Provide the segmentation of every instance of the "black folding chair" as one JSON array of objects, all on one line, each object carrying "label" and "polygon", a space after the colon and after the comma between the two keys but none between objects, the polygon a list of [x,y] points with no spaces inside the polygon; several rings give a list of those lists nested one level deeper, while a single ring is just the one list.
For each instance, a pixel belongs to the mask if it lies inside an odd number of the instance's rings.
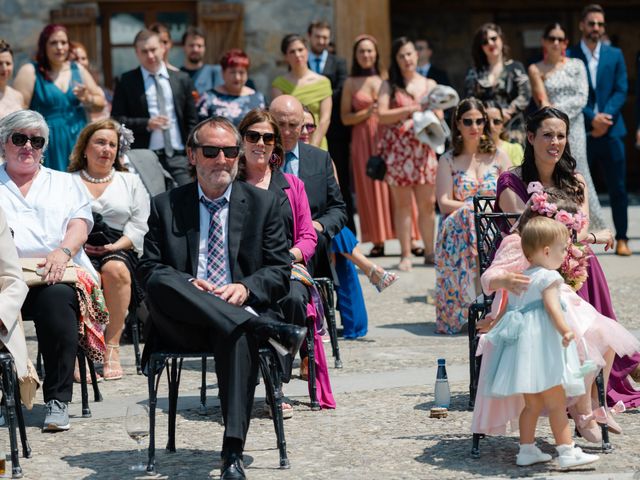
[{"label": "black folding chair", "polygon": [[[496,252],[501,237],[501,230],[505,229],[505,225],[519,218],[520,214],[514,213],[494,212],[495,196],[475,196],[474,201],[474,215],[478,256],[479,275],[483,274],[490,265]],[[486,316],[490,311],[494,295],[487,296],[482,293],[470,307],[468,320],[470,380],[470,392],[469,409],[473,411],[478,385],[478,380],[481,364],[481,357],[477,357],[476,353],[479,341],[479,335],[476,329],[476,324]],[[606,400],[604,380],[602,370],[596,377],[599,404],[606,407]],[[471,454],[472,458],[480,458],[479,444],[480,439],[485,437],[485,434],[473,433]],[[605,454],[611,451],[612,447],[609,441],[608,426],[602,423],[602,450]]]},{"label": "black folding chair", "polygon": [[[162,372],[166,367],[169,393],[168,400],[168,438],[166,450],[170,452],[176,452],[175,441],[177,404],[182,367],[184,358],[202,358],[202,377],[199,413],[206,414],[206,367],[207,357],[213,357],[213,352],[199,352],[193,353],[158,351],[150,354],[147,370],[148,381],[150,434],[149,439],[147,472],[155,473],[155,415],[157,404],[157,394]],[[271,346],[261,346],[258,352],[260,370],[265,383],[266,397],[271,410],[279,453],[279,463],[281,469],[288,469],[290,465],[287,455],[282,408],[283,397],[282,393],[280,368],[276,353]]]},{"label": "black folding chair", "polygon": [[19,382],[13,358],[9,352],[4,351],[0,353],[0,373],[2,380],[0,384],[3,394],[3,404],[8,426],[10,441],[12,469],[12,478],[23,478],[22,469],[19,462],[19,456],[16,432],[16,422],[19,429],[23,455],[24,458],[31,458],[31,448],[28,442],[20,398]]},{"label": "black folding chair", "polygon": [[334,358],[334,367],[337,369],[341,369],[343,365],[340,355],[338,340],[336,318],[335,308],[334,285],[331,279],[324,277],[314,278],[314,279],[322,300],[326,319],[328,326],[332,349],[332,354]]}]

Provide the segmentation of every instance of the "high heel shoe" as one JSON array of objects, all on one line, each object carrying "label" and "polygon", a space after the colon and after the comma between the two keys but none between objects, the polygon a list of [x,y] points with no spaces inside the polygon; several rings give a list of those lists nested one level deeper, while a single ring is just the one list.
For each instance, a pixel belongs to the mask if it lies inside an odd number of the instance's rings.
[{"label": "high heel shoe", "polygon": [[120,346],[116,344],[107,344],[107,357],[103,365],[103,376],[105,381],[117,380],[122,379],[124,373],[120,363]]},{"label": "high heel shoe", "polygon": [[[368,276],[370,283],[376,288],[378,292],[381,292],[385,289],[390,286],[398,280],[398,275],[394,273],[389,272],[374,264],[372,266]],[[374,275],[378,279],[374,281]]]},{"label": "high heel shoe", "polygon": [[589,415],[583,415],[578,412],[575,405],[568,408],[569,414],[574,421],[578,434],[588,442],[598,444],[602,443],[602,436],[600,427],[595,422],[595,425],[590,427],[588,425],[592,420],[596,420],[593,417],[593,413]]}]

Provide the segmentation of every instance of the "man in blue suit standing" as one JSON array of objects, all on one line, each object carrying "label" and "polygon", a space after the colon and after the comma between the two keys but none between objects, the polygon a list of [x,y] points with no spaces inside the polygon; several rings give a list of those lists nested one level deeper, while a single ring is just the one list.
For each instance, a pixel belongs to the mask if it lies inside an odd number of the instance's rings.
[{"label": "man in blue suit standing", "polygon": [[627,232],[628,218],[628,201],[626,189],[626,162],[623,138],[627,133],[621,112],[626,99],[628,86],[626,68],[621,50],[603,43],[601,39],[605,31],[605,19],[603,7],[592,3],[583,9],[579,27],[582,33],[582,38],[579,44],[571,48],[570,56],[581,59],[586,65],[589,81],[589,95],[588,102],[584,109],[585,125],[587,132],[587,152],[590,165],[599,163],[604,173],[610,198],[617,241],[615,251],[617,255],[627,256],[632,254],[628,244]]}]

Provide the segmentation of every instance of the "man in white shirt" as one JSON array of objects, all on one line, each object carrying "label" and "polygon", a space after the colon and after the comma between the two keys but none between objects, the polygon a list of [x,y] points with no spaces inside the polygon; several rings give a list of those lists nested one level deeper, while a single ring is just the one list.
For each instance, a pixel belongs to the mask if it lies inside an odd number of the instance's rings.
[{"label": "man in white shirt", "polygon": [[179,185],[191,182],[185,150],[185,145],[188,134],[198,121],[193,97],[194,87],[187,73],[168,70],[162,59],[164,51],[157,34],[148,30],[142,30],[136,36],[134,41],[135,53],[141,66],[123,74],[115,89],[112,107],[112,117],[133,130],[135,138],[132,148],[149,148],[157,154],[162,165]]}]

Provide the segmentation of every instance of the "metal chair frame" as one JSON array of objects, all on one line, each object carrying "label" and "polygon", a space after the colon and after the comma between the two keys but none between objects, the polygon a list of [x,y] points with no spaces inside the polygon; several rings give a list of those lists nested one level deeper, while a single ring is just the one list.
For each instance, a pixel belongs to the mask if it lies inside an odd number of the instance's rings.
[{"label": "metal chair frame", "polygon": [[337,370],[343,368],[343,364],[340,355],[338,340],[335,307],[334,285],[331,279],[324,277],[314,278],[314,279],[323,302],[323,306],[328,326],[332,349],[332,354],[334,358],[334,366]]},{"label": "metal chair frame", "polygon": [[[497,249],[497,241],[501,236],[499,222],[506,221],[519,218],[520,214],[512,213],[494,212],[495,196],[475,196],[474,201],[474,211],[479,269],[479,276],[490,266]],[[468,320],[469,350],[470,382],[469,388],[470,392],[469,411],[474,409],[478,385],[477,385],[481,364],[481,357],[475,356],[479,340],[479,336],[476,331],[476,324],[490,312],[493,296],[482,295],[470,306]],[[602,370],[595,379],[597,388],[599,404],[606,407],[606,398],[604,380]],[[602,453],[610,453],[613,448],[609,440],[608,426],[602,423]],[[486,434],[473,433],[471,458],[480,458],[479,442]]]}]

